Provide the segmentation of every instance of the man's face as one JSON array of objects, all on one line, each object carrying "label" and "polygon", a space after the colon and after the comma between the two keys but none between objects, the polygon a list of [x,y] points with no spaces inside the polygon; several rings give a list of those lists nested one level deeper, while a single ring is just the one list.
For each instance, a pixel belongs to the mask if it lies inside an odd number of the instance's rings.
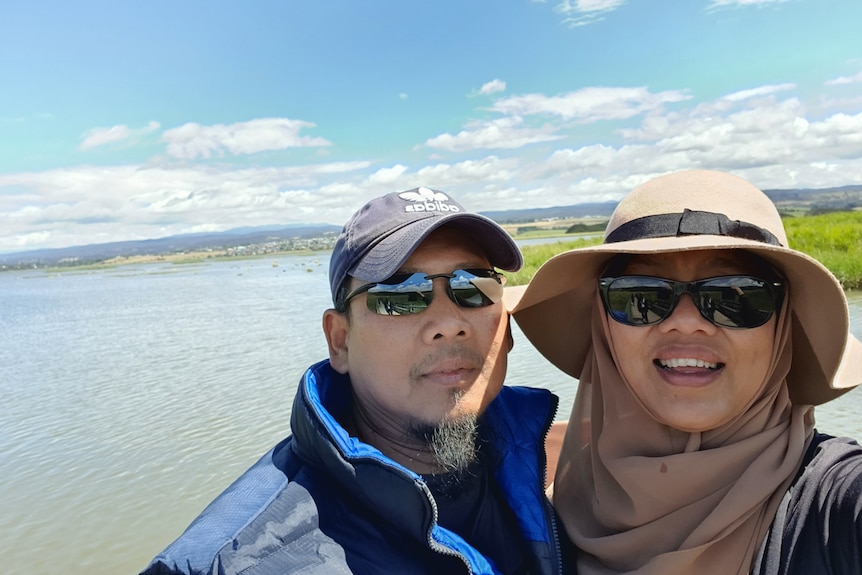
[{"label": "man's face", "polygon": [[[726,423],[743,411],[760,391],[771,362],[776,320],[774,315],[765,325],[750,329],[731,329],[716,326],[701,316],[690,296],[683,294],[671,315],[660,323],[643,326],[628,326],[609,319],[610,338],[621,372],[634,394],[655,417],[664,423],[681,430],[693,432],[713,429]],[[752,265],[751,261],[732,251],[710,250],[634,257],[619,275],[648,275],[682,281],[691,281],[723,275],[762,275],[763,271]],[[676,360],[697,360],[705,363],[692,366]]]},{"label": "man's face", "polygon": [[[365,293],[354,297],[348,304],[349,319],[329,311],[323,323],[330,345],[330,355],[333,368],[340,373],[349,373],[356,400],[366,414],[388,430],[406,434],[418,428],[435,427],[444,420],[481,414],[498,393],[505,377],[507,355],[512,343],[507,314],[501,301],[487,307],[463,308],[453,302],[446,293],[447,278],[433,279],[433,299],[427,310],[411,315],[379,315],[367,308]],[[457,230],[443,228],[435,231],[418,247],[398,271],[442,274],[465,268],[492,268],[488,260],[467,235]],[[351,290],[367,282],[352,279]]]}]

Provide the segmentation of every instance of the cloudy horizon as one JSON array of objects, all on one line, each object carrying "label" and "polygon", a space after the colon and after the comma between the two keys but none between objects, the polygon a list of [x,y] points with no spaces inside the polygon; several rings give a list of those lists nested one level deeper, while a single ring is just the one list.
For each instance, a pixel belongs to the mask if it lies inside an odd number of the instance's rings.
[{"label": "cloudy horizon", "polygon": [[91,1],[70,7],[58,2],[46,13],[30,5],[16,5],[0,27],[4,58],[0,104],[0,204],[5,215],[0,253],[151,238],[252,226],[319,222],[339,225],[371,196],[423,186],[444,190],[473,211],[490,211],[613,201],[655,175],[690,168],[726,170],[738,174],[764,189],[823,188],[862,183],[862,49],[854,29],[862,14],[862,4],[849,0],[700,0],[686,4],[627,0],[479,2],[466,5],[450,0],[429,5],[337,4],[338,11],[327,10],[330,2],[290,4],[256,1],[243,5],[174,4],[161,0],[146,6],[114,8],[110,14]]}]

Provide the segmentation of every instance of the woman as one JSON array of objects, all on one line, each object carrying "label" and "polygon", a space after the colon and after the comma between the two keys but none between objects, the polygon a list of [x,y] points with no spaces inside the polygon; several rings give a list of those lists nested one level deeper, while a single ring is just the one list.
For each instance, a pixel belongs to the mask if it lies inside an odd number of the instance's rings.
[{"label": "woman", "polygon": [[789,248],[777,208],[759,189],[729,173],[688,171],[655,178],[626,195],[613,213],[602,245],[566,252],[545,262],[526,289],[505,296],[517,322],[536,348],[559,368],[580,381],[549,495],[576,550],[577,573],[596,573],[806,573],[862,573],[862,450],[855,441],[819,435],[814,428],[814,406],[835,398],[862,381],[862,345],[850,333],[845,294],[835,277],[816,260]]}]

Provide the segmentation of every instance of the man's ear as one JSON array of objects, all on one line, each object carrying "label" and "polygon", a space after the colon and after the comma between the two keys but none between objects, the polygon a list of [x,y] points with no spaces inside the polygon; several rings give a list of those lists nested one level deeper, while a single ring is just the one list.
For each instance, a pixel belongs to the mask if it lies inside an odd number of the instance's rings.
[{"label": "man's ear", "polygon": [[329,309],[324,312],[322,320],[323,331],[326,338],[329,350],[330,362],[333,369],[338,373],[345,374],[349,372],[348,349],[347,341],[349,332],[349,324],[345,313],[339,313],[333,309]]}]

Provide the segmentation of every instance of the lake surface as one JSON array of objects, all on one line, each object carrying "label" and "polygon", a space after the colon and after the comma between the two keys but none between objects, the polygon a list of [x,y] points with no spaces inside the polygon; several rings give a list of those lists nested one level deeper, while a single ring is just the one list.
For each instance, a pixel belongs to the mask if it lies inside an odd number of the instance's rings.
[{"label": "lake surface", "polygon": [[[288,432],[289,413],[297,381],[307,366],[328,354],[319,323],[322,311],[329,306],[328,253],[186,265],[154,264],[52,274],[37,271],[0,273],[0,328],[4,337],[0,352],[0,486],[2,498],[0,555],[7,573],[134,574],[180,533],[211,499]],[[508,384],[544,386],[561,395],[560,419],[567,418],[577,384],[553,368],[531,347],[513,322],[516,344],[511,354]],[[862,392],[854,391],[817,410],[820,430],[862,438]],[[862,293],[849,293],[854,333],[862,338]]]}]

